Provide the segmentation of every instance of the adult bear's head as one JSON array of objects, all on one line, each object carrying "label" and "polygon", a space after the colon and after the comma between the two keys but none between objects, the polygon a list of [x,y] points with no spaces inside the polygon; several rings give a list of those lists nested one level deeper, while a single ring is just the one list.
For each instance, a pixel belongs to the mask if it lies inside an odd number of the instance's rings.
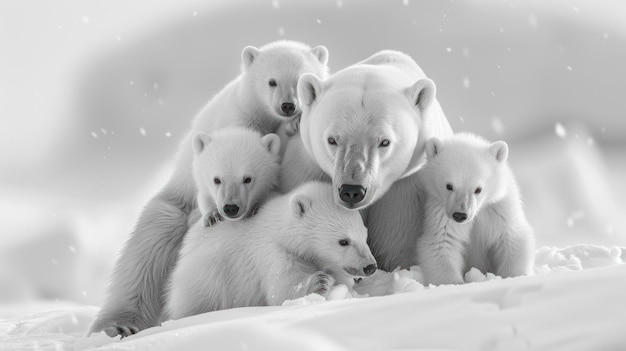
[{"label": "adult bear's head", "polygon": [[349,209],[359,209],[369,206],[383,195],[395,181],[415,173],[423,163],[425,142],[430,136],[445,138],[453,133],[435,97],[435,86],[409,56],[396,51],[382,51],[359,63],[349,67],[323,80],[312,74],[304,74],[298,81],[298,94],[302,103],[301,135],[305,149],[317,163],[332,179],[337,203]]}]

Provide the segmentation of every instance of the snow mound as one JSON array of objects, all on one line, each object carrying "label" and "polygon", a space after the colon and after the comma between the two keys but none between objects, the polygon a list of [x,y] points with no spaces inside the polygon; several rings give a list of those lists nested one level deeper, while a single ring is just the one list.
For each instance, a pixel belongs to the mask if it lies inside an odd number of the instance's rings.
[{"label": "snow mound", "polygon": [[108,338],[104,333],[83,337],[98,309],[94,307],[57,304],[35,307],[36,313],[20,313],[34,308],[0,305],[0,331],[0,349],[103,350],[208,350],[368,350],[429,349],[499,350],[544,349],[561,350],[626,349],[622,318],[626,313],[622,292],[626,289],[626,267],[623,263],[620,248],[589,245],[577,245],[564,248],[544,247],[538,249],[534,276],[503,279],[471,268],[464,277],[469,284],[436,286],[424,286],[423,274],[418,267],[390,272],[379,271],[358,283],[354,292],[344,285],[334,286],[327,299],[315,294],[284,302],[283,306],[241,308],[213,312],[165,322],[162,326],[148,329],[122,340]]}]

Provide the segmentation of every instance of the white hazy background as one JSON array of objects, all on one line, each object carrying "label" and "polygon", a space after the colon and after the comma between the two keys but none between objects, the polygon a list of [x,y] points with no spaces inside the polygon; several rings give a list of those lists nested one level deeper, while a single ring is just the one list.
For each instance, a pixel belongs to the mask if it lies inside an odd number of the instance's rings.
[{"label": "white hazy background", "polygon": [[288,39],[329,47],[331,70],[336,71],[382,49],[396,49],[410,54],[437,84],[437,95],[455,131],[472,131],[492,140],[501,139],[510,143],[510,162],[521,186],[529,220],[535,226],[538,245],[564,246],[579,243],[626,246],[626,182],[626,4],[620,0],[596,2],[554,0],[418,1],[333,0],[312,2],[279,0],[251,1],[119,1],[0,1],[0,303],[7,304],[37,300],[65,300],[93,304],[101,304],[109,272],[143,205],[167,179],[176,149],[196,110],[239,72],[241,49],[247,45],[260,46],[273,40]]}]

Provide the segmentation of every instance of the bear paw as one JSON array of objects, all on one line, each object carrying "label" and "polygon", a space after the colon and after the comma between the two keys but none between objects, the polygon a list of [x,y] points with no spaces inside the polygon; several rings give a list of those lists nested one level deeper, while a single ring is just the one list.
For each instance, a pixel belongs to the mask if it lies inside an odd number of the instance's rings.
[{"label": "bear paw", "polygon": [[330,291],[330,289],[334,284],[334,278],[323,272],[318,271],[311,277],[310,282],[309,289],[309,293],[315,293],[320,295],[326,297]]},{"label": "bear paw", "polygon": [[223,220],[223,219],[217,210],[204,214],[203,219],[203,223],[205,227],[209,227],[218,223],[218,222]]},{"label": "bear paw", "polygon": [[300,121],[300,117],[296,117],[286,125],[285,130],[286,136],[290,137],[298,133],[299,129]]},{"label": "bear paw", "polygon": [[104,329],[104,332],[110,337],[115,337],[119,335],[123,338],[136,334],[140,331],[138,327],[133,325],[116,325],[118,324],[111,326]]}]

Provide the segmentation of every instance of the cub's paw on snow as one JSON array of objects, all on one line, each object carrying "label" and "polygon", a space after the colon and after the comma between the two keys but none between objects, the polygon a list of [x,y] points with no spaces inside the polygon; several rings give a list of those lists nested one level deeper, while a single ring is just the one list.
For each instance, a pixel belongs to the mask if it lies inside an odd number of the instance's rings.
[{"label": "cub's paw on snow", "polygon": [[220,212],[216,209],[208,213],[203,216],[203,223],[205,227],[209,227],[213,225],[215,225],[219,222],[223,220],[223,219],[219,213]]},{"label": "cub's paw on snow", "polygon": [[318,271],[310,278],[308,283],[309,285],[308,293],[315,293],[320,295],[326,297],[330,291],[330,288],[334,285],[335,279],[322,271]]},{"label": "cub's paw on snow", "polygon": [[104,329],[104,332],[110,337],[115,337],[119,335],[123,338],[132,335],[136,334],[141,330],[137,327],[132,325],[115,325]]}]

